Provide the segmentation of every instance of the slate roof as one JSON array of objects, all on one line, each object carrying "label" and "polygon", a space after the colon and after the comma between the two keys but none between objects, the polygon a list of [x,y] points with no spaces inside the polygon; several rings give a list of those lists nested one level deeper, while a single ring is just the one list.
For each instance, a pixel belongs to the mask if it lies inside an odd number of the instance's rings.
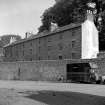
[{"label": "slate roof", "polygon": [[37,35],[32,35],[32,37],[27,38],[19,40],[20,41],[15,41],[14,43],[10,44],[4,46],[4,48],[10,46],[11,46],[22,43],[28,41],[41,37],[47,36],[50,35],[57,33],[59,33],[66,30],[75,28],[81,26],[81,23],[78,23],[76,24],[73,23],[62,27],[60,27],[56,30],[52,32],[48,32],[42,33],[44,32],[40,33],[36,34]]}]

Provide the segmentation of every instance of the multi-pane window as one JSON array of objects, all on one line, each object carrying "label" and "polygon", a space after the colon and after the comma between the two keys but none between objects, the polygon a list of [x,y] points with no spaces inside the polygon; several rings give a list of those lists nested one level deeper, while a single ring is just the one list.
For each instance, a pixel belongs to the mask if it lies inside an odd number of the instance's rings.
[{"label": "multi-pane window", "polygon": [[24,47],[24,42],[23,44],[23,49]]},{"label": "multi-pane window", "polygon": [[50,51],[52,47],[53,46],[48,46],[48,51]]},{"label": "multi-pane window", "polygon": [[73,28],[72,31],[72,36],[75,36],[80,32],[81,28],[79,27],[75,27],[77,28]]},{"label": "multi-pane window", "polygon": [[39,55],[38,59],[40,60],[41,59]]},{"label": "multi-pane window", "polygon": [[23,51],[23,57],[24,55],[24,49]]},{"label": "multi-pane window", "polygon": [[50,38],[52,37],[48,37],[48,42],[51,42],[52,39]]},{"label": "multi-pane window", "polygon": [[39,39],[39,45],[41,42],[40,37]]},{"label": "multi-pane window", "polygon": [[40,45],[39,48],[39,54],[41,50],[41,49]]},{"label": "multi-pane window", "polygon": [[61,33],[59,36],[59,39],[63,39],[63,35]]},{"label": "multi-pane window", "polygon": [[63,47],[62,43],[59,43],[58,45],[60,51],[61,49],[62,51]]},{"label": "multi-pane window", "polygon": [[76,53],[72,53],[72,59],[76,59]]},{"label": "multi-pane window", "polygon": [[30,58],[30,61],[32,61],[32,58]]},{"label": "multi-pane window", "polygon": [[30,44],[31,48],[32,46],[32,41]]},{"label": "multi-pane window", "polygon": [[75,47],[76,41],[72,41],[72,48]]},{"label": "multi-pane window", "polygon": [[72,32],[72,36],[75,36],[75,29],[73,29]]},{"label": "multi-pane window", "polygon": [[16,50],[16,57],[18,57],[18,50]]},{"label": "multi-pane window", "polygon": [[50,56],[48,54],[48,59],[50,59]]},{"label": "multi-pane window", "polygon": [[32,55],[32,49],[30,49],[30,55]]},{"label": "multi-pane window", "polygon": [[60,61],[62,58],[61,54],[59,57]]}]

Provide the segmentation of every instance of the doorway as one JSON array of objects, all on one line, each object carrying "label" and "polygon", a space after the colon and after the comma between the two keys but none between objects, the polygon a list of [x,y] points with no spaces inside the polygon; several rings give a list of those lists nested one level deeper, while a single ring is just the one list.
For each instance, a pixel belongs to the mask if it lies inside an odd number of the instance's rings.
[{"label": "doorway", "polygon": [[89,75],[90,71],[90,67],[91,68],[89,63],[75,63],[71,64],[67,64],[67,80],[70,80],[76,82],[88,82],[89,80],[90,73]]}]

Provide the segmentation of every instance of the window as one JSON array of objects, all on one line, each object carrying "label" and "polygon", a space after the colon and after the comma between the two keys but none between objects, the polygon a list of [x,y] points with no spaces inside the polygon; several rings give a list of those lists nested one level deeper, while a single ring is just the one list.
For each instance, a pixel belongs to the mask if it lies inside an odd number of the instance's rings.
[{"label": "window", "polygon": [[61,54],[59,57],[60,61],[62,58]]},{"label": "window", "polygon": [[72,36],[75,36],[80,33],[81,29],[80,27],[75,27],[77,28],[72,29]]},{"label": "window", "polygon": [[39,39],[39,45],[40,43],[40,37]]},{"label": "window", "polygon": [[39,48],[39,54],[41,50],[41,49],[40,45]]},{"label": "window", "polygon": [[72,59],[75,59],[76,57],[76,53],[72,53]]},{"label": "window", "polygon": [[19,53],[18,55],[19,50],[18,52],[19,47],[17,45],[15,48],[16,52],[16,57],[18,57]]},{"label": "window", "polygon": [[24,47],[24,42],[23,44],[23,49]]},{"label": "window", "polygon": [[30,55],[32,55],[32,49],[30,49]]},{"label": "window", "polygon": [[51,37],[48,37],[48,42],[51,42]]},{"label": "window", "polygon": [[10,57],[12,57],[12,47],[10,50]]},{"label": "window", "polygon": [[32,46],[32,42],[31,41],[30,46]]},{"label": "window", "polygon": [[60,51],[61,49],[62,51],[63,47],[62,43],[59,43],[58,45]]},{"label": "window", "polygon": [[72,48],[76,46],[75,45],[76,41],[72,41]]},{"label": "window", "polygon": [[48,56],[48,59],[50,59],[50,56]]},{"label": "window", "polygon": [[18,50],[16,50],[16,57],[18,57]]},{"label": "window", "polygon": [[50,51],[52,47],[50,46],[48,46],[48,51]]},{"label": "window", "polygon": [[63,39],[63,35],[61,33],[59,36],[59,39]]},{"label": "window", "polygon": [[7,57],[6,53],[4,53],[4,56]]},{"label": "window", "polygon": [[40,61],[40,56],[38,58]]},{"label": "window", "polygon": [[24,49],[23,51],[23,57],[24,55]]},{"label": "window", "polygon": [[32,58],[30,58],[30,61],[32,61]]},{"label": "window", "polygon": [[72,36],[75,36],[75,31],[77,30],[73,29],[72,30]]}]

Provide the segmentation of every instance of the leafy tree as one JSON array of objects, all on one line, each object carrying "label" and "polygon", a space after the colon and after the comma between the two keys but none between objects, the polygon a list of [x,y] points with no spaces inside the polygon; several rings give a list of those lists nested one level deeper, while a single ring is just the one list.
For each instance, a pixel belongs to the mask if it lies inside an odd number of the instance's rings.
[{"label": "leafy tree", "polygon": [[[49,8],[43,13],[42,18],[42,24],[39,29],[39,33],[45,31],[43,30],[47,30],[49,31],[51,23],[52,22],[57,23],[59,27],[63,26],[73,23],[80,23],[84,21],[85,19],[87,7],[87,3],[90,1],[95,2],[96,4],[97,14],[95,23],[97,27],[99,26],[98,21],[97,23],[98,17],[97,17],[100,13],[102,16],[102,20],[101,29],[99,33],[100,51],[101,50],[105,50],[105,46],[104,48],[105,44],[105,1],[103,0],[61,0],[61,1],[56,3],[54,6]],[[99,9],[102,8],[102,10]]]},{"label": "leafy tree", "polygon": [[100,38],[99,42],[100,46],[100,50],[104,50],[105,52],[105,9],[102,13],[102,18],[101,31],[99,33],[99,40]]},{"label": "leafy tree", "polygon": [[51,24],[51,22],[57,23],[59,27],[60,26],[63,26],[71,23],[75,23],[84,21],[86,8],[86,3],[90,0],[61,0],[60,2],[56,3],[53,7],[49,8],[43,13],[42,18],[42,26],[40,26],[39,31],[40,32],[45,31],[43,30],[48,30],[51,28],[49,28]]},{"label": "leafy tree", "polygon": [[1,47],[2,45],[2,47],[10,43],[10,41],[11,37],[15,37],[17,39],[15,40],[20,40],[21,38],[21,36],[17,35],[5,35],[1,36],[1,38],[0,45],[2,43]]}]

